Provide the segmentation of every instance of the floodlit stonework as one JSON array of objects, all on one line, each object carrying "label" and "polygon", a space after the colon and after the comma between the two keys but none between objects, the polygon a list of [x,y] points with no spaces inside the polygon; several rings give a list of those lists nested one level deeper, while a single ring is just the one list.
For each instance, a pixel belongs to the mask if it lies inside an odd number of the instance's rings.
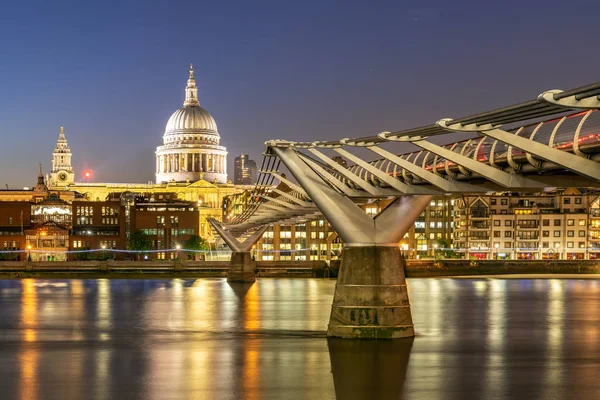
[{"label": "floodlit stonework", "polygon": [[207,111],[200,106],[198,99],[198,91],[195,80],[192,65],[190,65],[189,77],[185,91],[186,95],[183,106],[173,113],[168,121],[163,138],[163,145],[158,147],[156,153],[156,183],[195,181],[203,179],[209,182],[222,184],[227,182],[226,162],[227,152],[225,147],[219,145],[220,138],[215,120]]}]

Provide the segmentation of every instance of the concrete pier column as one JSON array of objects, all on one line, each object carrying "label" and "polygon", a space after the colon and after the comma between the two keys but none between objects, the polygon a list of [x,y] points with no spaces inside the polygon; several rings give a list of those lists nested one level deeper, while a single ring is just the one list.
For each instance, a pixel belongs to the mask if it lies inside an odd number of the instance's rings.
[{"label": "concrete pier column", "polygon": [[254,282],[255,278],[256,262],[252,260],[252,256],[250,252],[251,248],[259,241],[263,234],[269,226],[267,225],[260,227],[244,240],[240,241],[226,230],[220,223],[213,218],[208,218],[207,220],[215,230],[223,239],[232,250],[232,254],[230,262],[230,267],[228,271],[227,280],[230,282]]},{"label": "concrete pier column", "polygon": [[227,274],[227,282],[239,282],[250,283],[255,281],[256,277],[256,262],[252,260],[252,256],[250,252],[238,252],[234,251],[231,256],[230,267]]},{"label": "concrete pier column", "polygon": [[401,256],[399,246],[361,246],[359,247],[347,247],[343,249],[341,264],[334,295],[327,335],[331,337],[381,339],[405,338],[414,336],[414,330],[404,271],[404,260]]}]

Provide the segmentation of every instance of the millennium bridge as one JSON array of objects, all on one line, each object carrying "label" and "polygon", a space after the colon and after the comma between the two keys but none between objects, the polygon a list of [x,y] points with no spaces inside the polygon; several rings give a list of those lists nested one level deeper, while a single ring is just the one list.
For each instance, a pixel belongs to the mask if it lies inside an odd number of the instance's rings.
[{"label": "millennium bridge", "polygon": [[[224,225],[212,219],[211,224],[233,251],[227,280],[234,282],[252,282],[255,278],[255,264],[249,252],[270,224],[292,222],[324,216],[344,242],[341,265],[334,296],[327,334],[333,337],[360,338],[398,338],[415,336],[399,242],[434,195],[458,193],[482,193],[492,191],[532,192],[557,187],[600,187],[600,82],[570,90],[549,90],[530,100],[490,111],[459,118],[443,118],[429,125],[395,132],[384,132],[371,136],[312,142],[277,140],[267,141],[260,175],[249,201],[241,213]],[[389,205],[373,218],[359,207],[375,199],[390,199]],[[463,140],[444,145],[435,144],[432,140],[449,134],[464,134]],[[420,150],[404,154],[394,152],[393,147],[408,142]],[[333,155],[342,157],[354,164],[346,168],[333,159]],[[275,180],[288,186],[286,191],[274,187]],[[281,170],[282,164],[295,180],[288,179]]]}]

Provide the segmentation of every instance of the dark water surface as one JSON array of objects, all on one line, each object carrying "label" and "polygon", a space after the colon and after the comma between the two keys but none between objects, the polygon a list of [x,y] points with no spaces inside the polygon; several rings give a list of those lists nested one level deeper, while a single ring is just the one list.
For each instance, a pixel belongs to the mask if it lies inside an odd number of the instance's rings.
[{"label": "dark water surface", "polygon": [[600,399],[600,280],[410,279],[409,284],[417,336],[414,340],[379,341],[326,340],[325,333],[335,281],[308,279],[263,279],[252,285],[230,285],[223,279],[175,280],[158,281],[100,280],[46,281],[42,280],[0,281],[0,399],[371,399]]}]

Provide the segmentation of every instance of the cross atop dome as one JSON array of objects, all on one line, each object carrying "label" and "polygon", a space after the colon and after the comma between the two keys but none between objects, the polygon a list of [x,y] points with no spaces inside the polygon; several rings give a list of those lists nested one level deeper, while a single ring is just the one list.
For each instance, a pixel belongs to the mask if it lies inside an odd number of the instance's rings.
[{"label": "cross atop dome", "polygon": [[190,63],[189,77],[185,91],[186,95],[183,105],[187,107],[190,106],[195,107],[193,106],[199,107],[198,96],[198,90],[196,86],[193,69],[193,65]]}]

